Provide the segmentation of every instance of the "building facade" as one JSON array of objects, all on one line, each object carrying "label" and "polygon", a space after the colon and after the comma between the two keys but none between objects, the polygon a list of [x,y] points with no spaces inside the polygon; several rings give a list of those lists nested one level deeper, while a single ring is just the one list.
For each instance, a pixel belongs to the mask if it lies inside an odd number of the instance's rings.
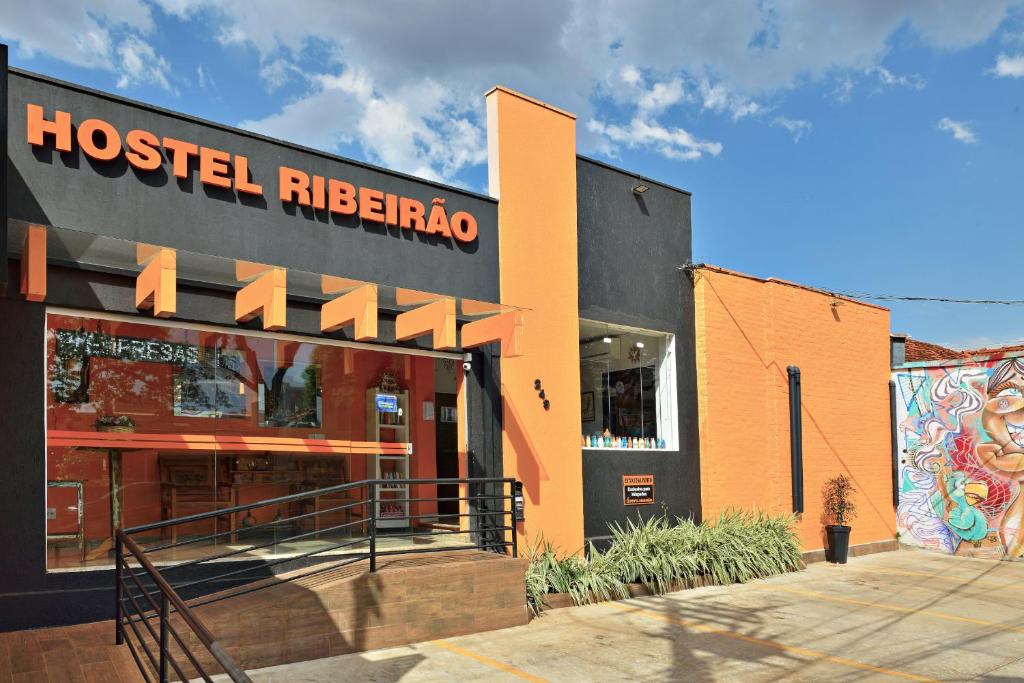
[{"label": "building facade", "polygon": [[[525,520],[517,525],[521,548],[545,538],[569,554],[607,537],[607,525],[636,514],[700,515],[691,297],[678,267],[690,258],[689,194],[576,155],[573,116],[500,87],[487,94],[490,196],[476,194],[6,67],[3,95],[5,157],[3,343],[4,477],[0,478],[0,544],[0,627],[5,630],[109,617],[112,607],[112,530],[281,495],[296,489],[364,479],[507,475],[523,482]],[[653,503],[625,505],[624,476],[653,476]],[[390,464],[352,444],[406,442],[412,453]],[[413,513],[441,518],[456,511],[415,503]],[[378,401],[392,395],[396,419]],[[651,279],[638,289],[637,272]]]},{"label": "building facade", "polygon": [[[659,514],[700,520],[733,506],[792,512],[789,419],[782,373],[792,364],[804,370],[804,460],[797,477],[808,491],[799,534],[806,550],[822,548],[817,490],[826,477],[847,471],[863,493],[854,544],[892,539],[886,387],[888,368],[888,311],[781,283],[710,269],[691,270],[691,194],[576,154],[575,116],[500,86],[487,94],[489,193],[477,194],[8,67],[3,47],[0,92],[3,151],[0,327],[3,476],[0,485],[0,630],[108,619],[113,609],[112,536],[124,528],[348,482],[385,479],[404,491],[402,479],[513,477],[522,484],[522,513],[515,532],[520,549],[548,541],[567,554],[608,543],[610,525]],[[457,521],[461,506],[414,499],[455,494],[413,484],[413,495],[380,499],[379,519]],[[251,518],[224,520],[231,529],[275,520],[269,510]],[[210,530],[199,525],[177,532],[200,537]]]},{"label": "building facade", "polygon": [[[756,278],[715,267],[701,267],[692,271],[696,293],[698,397],[700,418],[702,511],[710,519],[730,508],[756,508],[777,513],[801,509],[796,526],[802,548],[812,550],[825,547],[822,508],[822,487],[828,479],[844,473],[853,483],[858,514],[852,522],[851,545],[854,550],[895,546],[890,453],[889,398],[887,393],[889,310],[784,281]],[[791,422],[791,369],[798,371],[801,454],[797,467],[802,494],[794,501],[794,467]]]}]

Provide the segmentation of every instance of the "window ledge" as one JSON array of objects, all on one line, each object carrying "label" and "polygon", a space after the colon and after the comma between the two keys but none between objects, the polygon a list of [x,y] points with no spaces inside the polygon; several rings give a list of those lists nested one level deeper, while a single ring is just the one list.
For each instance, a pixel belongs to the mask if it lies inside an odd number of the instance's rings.
[{"label": "window ledge", "polygon": [[625,448],[581,446],[582,450],[587,451],[625,452],[678,452],[678,449],[672,448]]}]

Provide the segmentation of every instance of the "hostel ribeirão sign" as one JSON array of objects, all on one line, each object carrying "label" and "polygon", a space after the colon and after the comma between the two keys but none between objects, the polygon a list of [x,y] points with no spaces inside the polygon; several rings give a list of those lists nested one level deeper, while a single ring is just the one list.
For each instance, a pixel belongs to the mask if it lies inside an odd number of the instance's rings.
[{"label": "hostel ribeir\u00e3o sign", "polygon": [[[162,167],[166,153],[174,177],[187,179],[197,159],[200,183],[254,196],[264,196],[264,188],[258,175],[250,170],[248,157],[170,137],[161,137],[147,130],[133,129],[123,134],[109,123],[99,118],[85,119],[74,126],[70,112],[56,110],[49,119],[40,105],[27,104],[27,142],[39,148],[50,142],[59,152],[71,152],[75,143],[86,156],[98,162],[113,162],[122,156],[138,172],[152,172]],[[346,216],[358,216],[361,220],[452,239],[466,244],[476,240],[478,232],[477,220],[470,212],[458,211],[448,217],[444,198],[434,198],[429,209],[418,200],[367,187],[358,187],[342,179],[328,178],[285,166],[277,168],[278,197],[282,203],[296,205]]]}]

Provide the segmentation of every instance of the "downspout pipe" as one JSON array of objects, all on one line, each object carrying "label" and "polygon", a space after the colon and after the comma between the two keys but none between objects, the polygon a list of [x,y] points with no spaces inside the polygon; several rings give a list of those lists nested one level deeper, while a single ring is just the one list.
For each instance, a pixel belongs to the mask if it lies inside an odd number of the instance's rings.
[{"label": "downspout pipe", "polygon": [[800,368],[790,365],[787,369],[789,390],[790,429],[791,461],[792,508],[794,513],[804,513],[804,497],[801,398],[801,377]]},{"label": "downspout pipe", "polygon": [[7,175],[8,143],[8,46],[0,42],[0,295],[5,294],[8,281],[8,253],[7,249],[8,233],[8,200],[7,191],[8,179]]},{"label": "downspout pipe", "polygon": [[896,404],[896,382],[890,379],[889,383],[891,450],[892,503],[894,507],[898,507],[900,494],[899,483],[899,456]]}]

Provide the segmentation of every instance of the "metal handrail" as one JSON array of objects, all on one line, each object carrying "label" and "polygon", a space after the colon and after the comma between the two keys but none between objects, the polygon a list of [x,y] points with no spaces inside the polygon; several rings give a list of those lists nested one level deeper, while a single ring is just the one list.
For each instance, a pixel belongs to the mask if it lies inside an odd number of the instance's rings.
[{"label": "metal handrail", "polygon": [[[187,678],[168,648],[171,636],[202,680],[212,680],[169,621],[172,609],[233,682],[251,681],[197,617],[179,591],[230,578],[235,586],[245,583],[253,587],[216,594],[192,607],[219,601],[323,571],[319,569],[265,583],[256,578],[241,578],[246,574],[360,544],[369,545],[365,552],[348,553],[346,564],[368,559],[370,572],[376,572],[378,557],[400,554],[479,549],[486,549],[518,556],[515,510],[516,481],[512,478],[486,477],[482,478],[410,479],[372,479],[332,486],[117,530],[115,535],[116,643],[127,645],[146,681],[151,680],[143,660],[125,629],[127,625],[161,683],[168,680],[168,666],[183,680]],[[262,543],[246,543],[246,547],[164,566],[163,571],[198,565],[366,523],[368,536],[277,558],[264,557],[249,567],[172,584],[148,557],[150,553],[258,530],[275,530],[274,540]],[[143,549],[132,535],[209,520],[262,508],[284,505],[365,488],[366,495],[348,503],[251,526],[215,533]],[[437,513],[412,514],[411,507],[402,515],[378,515],[378,503],[439,502],[444,501],[465,501],[479,503],[480,509],[449,515],[461,519],[477,520],[476,529],[438,529],[415,531],[414,520],[437,517]],[[472,533],[480,536],[467,545],[385,550],[377,549],[377,528],[380,521],[408,521],[408,532],[386,534],[390,538],[414,538]],[[485,493],[443,497],[414,497],[408,488],[403,497],[381,498],[379,492],[392,490],[399,481],[404,486],[500,484],[501,495]],[[362,519],[278,538],[276,532],[290,523],[365,505],[370,512]],[[151,652],[136,624],[142,620],[145,632],[160,646],[157,655]],[[145,573],[138,576],[126,560],[126,556],[135,560]],[[484,501],[511,501],[507,508],[503,502],[493,510]],[[134,595],[125,578],[125,571],[139,591]],[[159,632],[148,622],[158,617]],[[135,615],[125,614],[128,604],[134,608]],[[137,594],[150,608],[138,605]]]},{"label": "metal handrail", "polygon": [[[121,598],[123,588],[122,567],[126,566],[124,559],[124,549],[128,550],[134,560],[137,561],[160,591],[162,600],[160,615],[160,649],[159,668],[161,681],[167,681],[166,668],[169,656],[166,639],[169,617],[168,606],[172,606],[184,623],[188,626],[225,672],[236,683],[251,683],[251,679],[246,674],[223,649],[205,626],[199,621],[185,602],[164,578],[133,539],[123,530],[116,530],[116,552],[118,564],[116,568],[117,580],[116,641],[119,645],[124,643],[124,622]],[[200,667],[198,673],[207,681],[211,680],[208,674]]]},{"label": "metal handrail", "polygon": [[357,489],[373,484],[392,485],[399,481],[404,485],[433,485],[481,483],[509,483],[516,480],[509,478],[446,478],[444,479],[373,479],[347,483],[335,486],[307,491],[211,511],[125,528],[125,533],[132,534],[201,521],[255,509],[294,502],[308,498],[315,498],[351,489]]}]

